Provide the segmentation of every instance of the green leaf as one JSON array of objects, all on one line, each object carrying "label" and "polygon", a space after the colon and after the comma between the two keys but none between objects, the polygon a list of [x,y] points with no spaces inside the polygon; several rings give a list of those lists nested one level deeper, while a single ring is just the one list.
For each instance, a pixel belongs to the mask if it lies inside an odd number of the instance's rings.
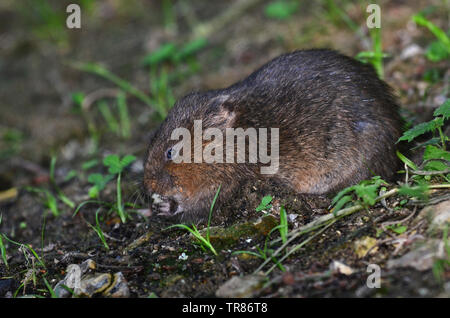
[{"label": "green leaf", "polygon": [[106,122],[109,130],[117,134],[118,134],[120,127],[119,129],[119,124],[118,122],[112,113],[108,104],[105,100],[102,100],[97,103],[98,106],[97,106]]},{"label": "green leaf", "polygon": [[82,164],[82,169],[84,170],[88,170],[94,167],[98,164],[98,160],[96,159],[91,160],[87,161]]},{"label": "green leaf", "polygon": [[175,54],[173,58],[175,62],[179,62],[196,53],[202,49],[207,46],[208,42],[206,38],[199,38],[190,42],[185,45]]},{"label": "green leaf", "polygon": [[287,214],[285,209],[282,205],[280,208],[280,225],[279,232],[282,239],[283,244],[287,242],[288,227]]},{"label": "green leaf", "polygon": [[72,179],[77,176],[77,171],[75,170],[70,170],[64,178],[64,180],[62,181],[66,182]]},{"label": "green leaf", "polygon": [[338,193],[333,199],[331,204],[334,205],[346,194],[354,190],[355,186],[351,186],[346,188],[345,188]]},{"label": "green leaf", "polygon": [[435,110],[434,115],[435,116],[443,116],[444,120],[450,118],[450,99],[447,99],[439,108]]},{"label": "green leaf", "polygon": [[8,267],[9,267],[7,260],[6,249],[2,239],[2,234],[0,234],[0,253],[2,257],[3,262],[7,268]]},{"label": "green leaf", "polygon": [[398,158],[404,163],[412,169],[414,170],[418,170],[418,168],[416,164],[402,154],[397,150],[396,153]]},{"label": "green leaf", "polygon": [[46,196],[46,200],[44,201],[44,205],[52,212],[55,217],[56,215],[56,217],[60,215],[60,211],[58,209],[57,202],[56,198],[49,192],[47,191],[45,192]]},{"label": "green leaf", "polygon": [[88,182],[93,184],[94,186],[89,189],[89,197],[93,198],[97,198],[101,190],[102,191],[106,186],[106,184],[114,178],[114,175],[109,174],[105,176],[99,173],[91,173],[88,178]]},{"label": "green leaf", "polygon": [[105,176],[99,173],[93,173],[88,176],[88,182],[92,183],[93,184],[97,187],[99,191],[103,190],[108,182],[113,179],[114,176],[112,175],[105,175]]},{"label": "green leaf", "polygon": [[72,94],[72,99],[76,106],[81,107],[84,99],[85,97],[84,93],[80,92],[76,92]]},{"label": "green leaf", "polygon": [[[440,159],[449,160],[450,162],[450,152],[444,150],[440,148],[430,145],[428,145],[425,149],[425,151],[423,157],[424,160],[436,159]],[[449,168],[448,165],[443,162],[439,161],[432,161],[430,162],[429,162],[425,165],[424,170],[434,170],[439,171],[444,170]]]},{"label": "green leaf", "polygon": [[423,16],[424,15],[420,13],[413,16],[413,21],[417,24],[425,27],[429,29],[429,31],[433,33],[438,40],[445,46],[446,50],[450,53],[450,39],[443,30],[438,27],[430,21]]},{"label": "green leaf", "polygon": [[441,75],[439,69],[435,68],[431,68],[426,71],[423,76],[423,80],[432,84],[436,83],[441,79]]},{"label": "green leaf", "polygon": [[412,187],[408,186],[403,186],[399,188],[398,193],[402,195],[405,195],[409,197],[416,197],[420,199],[425,200],[428,198],[427,192],[429,188],[427,184],[420,184],[420,185]]},{"label": "green leaf", "polygon": [[284,20],[288,18],[292,15],[298,10],[299,6],[299,2],[297,1],[274,1],[266,6],[264,10],[265,14],[267,17],[281,20]]},{"label": "green leaf", "polygon": [[268,195],[263,197],[260,204],[259,205],[255,210],[257,211],[255,212],[259,212],[266,209],[270,208],[269,204],[272,202],[273,198],[271,195]]},{"label": "green leaf", "polygon": [[130,122],[128,108],[126,100],[126,95],[124,92],[120,92],[117,96],[117,105],[119,113],[120,127],[122,137],[126,138],[130,138],[131,124]]},{"label": "green leaf", "polygon": [[103,176],[102,174],[98,173],[92,173],[94,174],[90,174],[88,178],[88,182],[92,183],[94,186],[90,188],[88,193],[91,198],[97,198],[101,190],[103,190],[108,182],[111,181],[114,177],[113,175],[109,175]]},{"label": "green leaf", "polygon": [[407,226],[403,225],[391,225],[387,227],[387,228],[391,230],[397,234],[401,234],[405,232],[406,232],[407,228]]},{"label": "green leaf", "polygon": [[378,191],[377,191],[379,186],[375,184],[375,185],[364,186],[360,185],[356,186],[355,189],[355,193],[362,199],[364,203],[369,205],[371,206],[375,204],[375,199],[376,199],[378,195]]},{"label": "green leaf", "polygon": [[442,117],[438,117],[433,120],[419,124],[405,132],[399,139],[398,142],[401,141],[406,140],[410,142],[417,137],[427,132],[432,131],[443,125],[443,119]]},{"label": "green leaf", "polygon": [[112,154],[114,155],[109,155],[104,158],[103,163],[105,166],[109,167],[109,168],[108,172],[112,174],[116,174],[120,173],[122,169],[121,170],[120,160],[118,155]]},{"label": "green leaf", "polygon": [[143,59],[142,64],[147,65],[154,66],[172,58],[176,52],[176,48],[175,44],[171,43],[167,43],[162,46],[155,51],[149,54]]},{"label": "green leaf", "polygon": [[376,176],[371,179],[361,181],[359,184],[351,186],[342,190],[334,197],[332,201],[332,205],[336,205],[333,211],[335,213],[351,200],[351,195],[345,196],[348,193],[354,191],[358,198],[362,200],[364,204],[369,206],[374,205],[378,196],[378,190],[382,184],[387,185],[386,181],[384,181],[380,176]]},{"label": "green leaf", "polygon": [[423,154],[423,156],[424,160],[435,159],[441,159],[450,160],[450,152],[444,150],[435,146],[429,145],[425,148],[424,156]]},{"label": "green leaf", "polygon": [[126,155],[120,162],[120,163],[122,170],[128,166],[129,165],[136,160],[136,157],[132,155]]},{"label": "green leaf", "polygon": [[108,172],[112,174],[117,174],[123,171],[123,169],[136,160],[136,157],[132,155],[127,155],[121,160],[120,160],[118,155],[112,154],[114,155],[109,155],[104,158],[103,162],[105,166],[109,167],[109,168]]},{"label": "green leaf", "polygon": [[449,58],[450,54],[447,50],[447,49],[443,43],[439,41],[433,41],[428,47],[424,55],[428,58],[427,59],[433,62],[438,62]]},{"label": "green leaf", "polygon": [[99,192],[100,192],[98,187],[95,185],[91,187],[88,192],[89,197],[95,199],[93,198],[97,198],[99,196]]},{"label": "green leaf", "polygon": [[333,210],[333,214],[336,215],[336,213],[344,207],[348,202],[352,201],[352,196],[348,195],[346,196],[341,197],[334,207]]}]

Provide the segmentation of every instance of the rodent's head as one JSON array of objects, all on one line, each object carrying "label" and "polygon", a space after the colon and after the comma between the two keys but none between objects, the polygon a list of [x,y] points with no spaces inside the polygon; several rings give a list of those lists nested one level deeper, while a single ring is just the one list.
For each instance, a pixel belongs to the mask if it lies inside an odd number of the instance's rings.
[{"label": "rodent's head", "polygon": [[[187,220],[206,216],[215,193],[220,184],[231,178],[233,174],[229,165],[223,164],[213,164],[204,162],[196,163],[194,156],[194,120],[202,120],[202,130],[213,127],[224,131],[226,127],[231,127],[235,118],[235,114],[230,103],[230,96],[221,94],[217,95],[193,93],[177,101],[162,124],[152,137],[150,143],[144,166],[144,189],[153,199],[152,209],[160,215],[179,215],[183,220]],[[186,143],[190,144],[190,163],[180,162],[182,156],[189,156],[183,153],[182,147],[188,147]],[[188,138],[177,133],[181,127],[181,133],[189,132]],[[202,149],[212,141],[202,140]],[[221,193],[227,185],[223,184]]]}]

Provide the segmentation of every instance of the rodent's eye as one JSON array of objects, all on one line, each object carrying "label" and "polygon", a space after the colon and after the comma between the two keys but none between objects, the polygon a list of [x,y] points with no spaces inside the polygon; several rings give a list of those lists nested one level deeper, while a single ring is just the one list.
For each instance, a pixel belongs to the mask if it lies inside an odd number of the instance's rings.
[{"label": "rodent's eye", "polygon": [[166,153],[166,157],[168,160],[172,160],[174,153],[174,152],[173,148],[169,148]]}]

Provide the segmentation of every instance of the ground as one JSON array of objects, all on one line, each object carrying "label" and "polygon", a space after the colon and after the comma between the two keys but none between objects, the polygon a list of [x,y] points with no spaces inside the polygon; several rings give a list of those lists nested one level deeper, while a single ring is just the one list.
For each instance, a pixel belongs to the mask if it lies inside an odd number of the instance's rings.
[{"label": "ground", "polygon": [[[118,84],[74,66],[78,63],[98,63],[150,96],[153,103],[167,104],[191,91],[225,87],[244,77],[271,58],[290,50],[317,47],[330,47],[350,56],[372,49],[365,21],[367,15],[364,2],[336,1],[337,6],[356,24],[356,30],[349,27],[329,5],[332,1],[303,1],[286,20],[270,17],[266,9],[273,1],[190,1],[189,5],[181,1],[81,1],[82,28],[69,30],[65,26],[67,1],[3,1],[0,5],[0,64],[2,83],[0,87],[0,233],[2,256],[0,263],[0,297],[64,295],[64,290],[56,286],[79,268],[85,287],[81,296],[102,297],[214,297],[218,296],[287,297],[450,297],[450,270],[445,263],[446,237],[445,222],[437,224],[434,220],[448,212],[449,188],[433,190],[428,201],[408,200],[400,194],[340,218],[333,223],[299,236],[289,245],[288,250],[301,243],[301,247],[282,262],[282,269],[269,262],[259,270],[263,258],[242,251],[257,252],[266,242],[280,238],[279,231],[273,231],[266,241],[271,228],[279,224],[281,205],[287,210],[290,233],[329,213],[332,196],[301,196],[277,185],[247,182],[240,193],[218,208],[212,218],[211,241],[219,255],[202,248],[187,231],[171,228],[172,220],[149,214],[148,203],[141,194],[142,166],[149,136],[162,120],[154,109],[133,94],[127,93],[130,132],[117,132],[99,111],[97,100],[107,100],[114,114]],[[384,59],[384,78],[396,92],[405,118],[414,125],[428,120],[449,95],[449,59],[432,62],[423,54],[434,38],[428,30],[412,22],[412,15],[424,10],[431,21],[445,30],[449,27],[449,5],[441,1],[381,1],[383,51],[389,54]],[[130,217],[124,224],[115,212],[98,202],[82,203],[91,199],[89,176],[94,173],[108,173],[101,161],[110,154],[133,155],[138,158],[123,171],[121,183],[122,198]],[[164,44],[174,43],[180,47],[198,38],[207,38],[207,44],[177,65],[169,63],[154,73],[141,61]],[[100,192],[98,200],[114,205],[117,199],[116,182],[113,178]],[[369,264],[380,266],[381,288],[369,288]],[[256,212],[265,195],[272,195],[272,207]],[[97,210],[107,249],[95,228]],[[95,100],[91,103],[76,103],[80,93]],[[410,155],[419,163],[422,154],[418,151]],[[60,193],[74,203],[72,207],[62,201]],[[252,5],[226,13],[245,2]],[[163,79],[165,74],[175,74],[166,84]],[[275,250],[282,245],[278,240],[269,248]],[[398,175],[397,183],[405,181],[404,173]],[[447,180],[437,178],[432,182],[442,184]],[[395,181],[386,186],[388,191],[396,186]],[[206,233],[204,222],[197,226]],[[222,16],[232,17],[222,24]]]}]

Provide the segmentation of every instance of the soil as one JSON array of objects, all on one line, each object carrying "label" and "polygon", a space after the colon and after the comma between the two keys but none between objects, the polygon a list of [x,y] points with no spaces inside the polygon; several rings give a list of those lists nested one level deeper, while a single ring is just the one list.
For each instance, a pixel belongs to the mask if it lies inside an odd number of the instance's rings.
[{"label": "soil", "polygon": [[[238,195],[216,211],[212,218],[211,239],[219,255],[203,249],[187,231],[167,228],[174,223],[169,219],[147,214],[148,200],[141,194],[142,164],[148,138],[160,121],[156,112],[131,95],[127,95],[131,124],[131,137],[122,138],[111,132],[95,106],[89,108],[89,116],[101,133],[96,150],[86,119],[71,98],[75,92],[91,93],[106,88],[116,88],[113,83],[70,66],[72,62],[98,62],[143,91],[148,92],[150,71],[140,63],[147,54],[167,42],[186,43],[193,31],[192,16],[198,21],[209,21],[227,9],[225,2],[191,1],[188,9],[175,0],[176,28],[164,27],[161,2],[129,1],[97,1],[83,17],[81,30],[49,29],[46,18],[36,13],[34,6],[7,1],[0,4],[0,77],[0,138],[0,232],[13,241],[31,246],[46,266],[40,266],[36,257],[17,245],[4,239],[8,267],[0,260],[0,297],[31,295],[52,296],[42,277],[53,287],[66,276],[68,266],[92,259],[97,266],[90,273],[122,273],[126,280],[130,297],[216,297],[218,289],[232,278],[252,274],[262,262],[261,258],[248,254],[235,254],[236,250],[257,252],[257,247],[263,248],[268,233],[279,221],[280,206],[284,206],[289,216],[289,232],[329,213],[332,195],[327,197],[301,196],[274,184],[246,183]],[[389,261],[400,258],[428,240],[442,238],[442,231],[431,231],[428,221],[419,219],[420,211],[426,204],[404,204],[402,197],[396,196],[374,206],[340,219],[306,244],[283,262],[284,271],[277,267],[264,277],[264,283],[248,292],[253,297],[450,297],[450,272],[447,265],[439,279],[431,267],[420,270],[411,266],[388,266]],[[170,83],[174,96],[178,98],[191,91],[224,87],[242,78],[276,55],[295,49],[329,46],[351,56],[370,48],[367,35],[363,40],[343,23],[334,23],[328,18],[321,2],[302,2],[300,10],[287,20],[270,19],[264,15],[264,6],[271,1],[263,1],[210,36],[208,46],[195,56],[201,68],[186,79]],[[383,48],[389,55],[384,61],[385,79],[397,92],[405,117],[415,123],[430,119],[434,110],[448,97],[450,72],[448,60],[433,64],[422,53],[433,38],[427,30],[413,25],[410,16],[426,8],[436,7],[429,16],[433,22],[445,29],[449,24],[449,11],[441,1],[381,1]],[[99,209],[99,222],[109,248],[105,248],[92,226],[96,224],[95,213],[101,206],[95,203],[86,204],[77,212],[59,200],[60,216],[53,215],[39,195],[26,187],[44,188],[56,194],[59,189],[77,205],[89,199],[89,173],[107,173],[100,161],[111,153],[135,155],[139,159],[123,173],[122,186],[124,202],[134,203],[135,209],[128,208],[131,218],[124,223],[106,208]],[[377,264],[382,270],[382,288],[367,288],[368,264]],[[380,230],[384,223],[403,220],[412,213],[413,217],[401,223],[409,229],[403,234]],[[365,12],[358,4],[346,3],[344,9],[354,21],[365,21]],[[271,194],[274,199],[261,226],[256,225],[265,213],[255,211],[263,196]],[[112,180],[100,194],[100,200],[112,203],[116,202],[116,183]],[[376,245],[364,255],[358,254],[357,244],[368,239],[376,240]],[[65,21],[65,1],[49,2],[54,11]],[[432,83],[423,80],[424,73],[431,69],[440,74],[442,80]],[[329,268],[336,260],[352,269],[349,275]],[[57,156],[54,183],[50,177],[50,162],[53,155]],[[448,198],[449,191],[439,189],[431,198]],[[96,158],[100,163],[88,169],[82,164]],[[301,243],[316,231],[297,238],[292,244]],[[36,283],[25,278],[32,270],[36,276]],[[71,170],[76,171],[76,178],[64,180]],[[406,57],[406,53],[419,48],[419,53]],[[361,22],[360,31],[367,34],[365,24]],[[273,231],[270,239],[279,237],[278,231]],[[112,297],[98,292],[94,297]],[[205,231],[206,223],[200,223],[199,229]],[[266,272],[273,262],[263,268]]]}]

